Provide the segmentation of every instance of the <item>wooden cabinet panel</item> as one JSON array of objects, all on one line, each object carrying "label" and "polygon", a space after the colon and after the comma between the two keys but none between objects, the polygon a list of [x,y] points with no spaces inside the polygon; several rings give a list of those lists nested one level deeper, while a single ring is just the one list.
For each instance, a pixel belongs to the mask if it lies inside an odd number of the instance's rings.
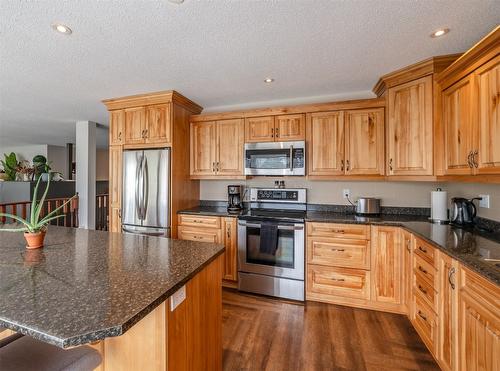
[{"label": "wooden cabinet panel", "polygon": [[243,158],[244,136],[244,127],[242,119],[235,119],[233,120],[229,120],[217,121],[217,142],[216,169],[217,175],[226,175],[243,176]]},{"label": "wooden cabinet panel", "polygon": [[460,271],[459,314],[459,326],[458,326],[460,337],[459,343],[460,363],[460,369],[464,371],[479,370],[500,370],[500,289],[495,285],[487,281],[476,274],[461,266]]},{"label": "wooden cabinet panel", "polygon": [[419,238],[416,238],[415,241],[414,248],[414,252],[425,260],[433,266],[435,267],[435,249],[433,246]]},{"label": "wooden cabinet panel", "polygon": [[281,115],[275,117],[275,141],[298,141],[305,140],[305,118],[304,114],[295,114],[293,115]]},{"label": "wooden cabinet panel", "polygon": [[123,143],[124,135],[123,136],[124,126],[125,114],[124,110],[116,110],[110,112],[110,120],[109,137],[109,141],[110,145],[120,145]]},{"label": "wooden cabinet panel", "polygon": [[401,270],[402,266],[399,228],[394,227],[372,226],[371,265],[372,280],[371,291],[371,297],[373,301],[397,304],[401,303]]},{"label": "wooden cabinet panel", "polygon": [[479,141],[477,161],[478,165],[477,173],[482,174],[500,174],[500,110],[499,106],[500,98],[500,56],[499,56],[477,70],[479,112]]},{"label": "wooden cabinet panel", "polygon": [[432,76],[427,76],[422,78],[388,89],[388,113],[387,146],[388,175],[433,175],[433,110],[432,97],[433,86]]},{"label": "wooden cabinet panel", "polygon": [[163,104],[161,105],[148,106],[146,109],[147,121],[147,125],[145,131],[146,143],[156,143],[164,145],[171,143],[171,131],[170,108],[170,104]]},{"label": "wooden cabinet panel", "polygon": [[370,239],[370,225],[342,224],[328,223],[314,222],[307,222],[307,235],[317,237],[343,238],[364,239]]},{"label": "wooden cabinet panel", "polygon": [[254,117],[245,119],[245,142],[270,142],[274,141],[274,116],[266,116],[264,117]]},{"label": "wooden cabinet panel", "polygon": [[110,207],[109,218],[109,231],[112,232],[121,232],[121,208],[119,207]]},{"label": "wooden cabinet panel", "polygon": [[125,144],[141,144],[145,143],[146,117],[146,112],[144,107],[138,107],[136,108],[129,108],[125,110]]},{"label": "wooden cabinet panel", "polygon": [[415,271],[414,276],[415,285],[414,289],[414,293],[422,298],[433,311],[437,312],[438,294],[433,285],[428,282],[418,271]]},{"label": "wooden cabinet panel", "polygon": [[182,226],[178,226],[178,238],[184,240],[196,241],[200,242],[219,243],[221,242],[221,231],[219,230],[208,229],[194,228]]},{"label": "wooden cabinet panel", "polygon": [[384,175],[384,147],[384,109],[379,109],[375,110],[359,110],[347,111],[345,114],[345,151],[346,158],[345,163],[346,174],[351,175]]},{"label": "wooden cabinet panel", "polygon": [[415,273],[419,274],[432,288],[438,288],[438,277],[436,268],[431,264],[420,256],[419,254],[415,254],[414,257],[413,269]]},{"label": "wooden cabinet panel", "polygon": [[413,325],[428,348],[435,355],[435,348],[437,340],[438,330],[436,314],[417,293],[414,297],[414,314],[412,320]]},{"label": "wooden cabinet panel", "polygon": [[474,117],[476,109],[474,106],[474,80],[474,75],[470,75],[442,92],[442,97],[443,101],[442,105],[443,123],[445,140],[444,151],[444,170],[445,174],[472,174],[471,155],[474,149]]},{"label": "wooden cabinet panel", "polygon": [[405,230],[401,230],[402,246],[404,264],[403,268],[404,270],[403,274],[404,280],[404,300],[406,307],[406,313],[411,316],[412,310],[413,281],[413,240],[411,233]]},{"label": "wooden cabinet panel", "polygon": [[458,370],[458,337],[459,333],[458,320],[458,290],[459,286],[458,281],[458,262],[450,257],[443,253],[439,253],[438,261],[439,287],[438,324],[439,324],[436,354],[439,364],[443,370]]},{"label": "wooden cabinet panel", "polygon": [[348,268],[327,267],[312,265],[308,265],[307,274],[307,292],[314,295],[318,295],[320,299],[327,301],[332,297],[338,296],[347,298],[370,299],[370,271]]},{"label": "wooden cabinet panel", "polygon": [[189,226],[199,228],[208,228],[221,229],[221,218],[216,216],[191,215],[187,214],[180,214],[178,217],[178,224],[184,226]]},{"label": "wooden cabinet panel", "polygon": [[191,123],[190,132],[190,175],[215,175],[216,151],[216,122],[199,122]]},{"label": "wooden cabinet panel", "polygon": [[109,220],[109,230],[112,232],[121,232],[121,205],[122,183],[122,146],[109,146],[109,201],[110,205]]},{"label": "wooden cabinet panel", "polygon": [[224,218],[224,242],[225,246],[224,261],[224,270],[223,279],[230,281],[237,281],[238,274],[237,265],[238,242],[237,239],[237,218]]},{"label": "wooden cabinet panel", "polygon": [[342,267],[347,267],[363,269],[370,269],[370,254],[369,241],[361,239],[345,239],[337,238],[315,237],[311,237],[307,239],[307,263],[311,264],[331,266]]},{"label": "wooden cabinet panel", "polygon": [[324,113],[315,113],[308,116],[307,132],[308,170],[308,175],[327,176],[344,174],[344,117],[343,112],[328,112]]}]

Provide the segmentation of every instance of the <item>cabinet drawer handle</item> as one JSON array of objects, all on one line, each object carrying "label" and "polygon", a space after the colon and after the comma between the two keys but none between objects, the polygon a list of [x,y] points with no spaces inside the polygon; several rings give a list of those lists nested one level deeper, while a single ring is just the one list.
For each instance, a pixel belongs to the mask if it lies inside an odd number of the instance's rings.
[{"label": "cabinet drawer handle", "polygon": [[421,311],[419,309],[417,313],[424,321],[428,322],[427,321],[427,317],[423,315]]},{"label": "cabinet drawer handle", "polygon": [[216,165],[216,171],[219,172],[220,168],[220,162],[217,162]]},{"label": "cabinet drawer handle", "polygon": [[393,160],[391,157],[389,160],[389,169],[392,173],[393,169]]},{"label": "cabinet drawer handle", "polygon": [[332,230],[333,233],[337,233],[344,234],[345,232],[345,230],[334,230],[336,229]]},{"label": "cabinet drawer handle", "polygon": [[429,274],[428,273],[424,268],[421,267],[423,266],[419,266],[418,269],[425,274]]},{"label": "cabinet drawer handle", "polygon": [[344,171],[344,161],[342,158],[341,163],[341,171]]},{"label": "cabinet drawer handle", "polygon": [[420,285],[418,285],[419,290],[425,294],[427,294],[427,290],[426,290]]},{"label": "cabinet drawer handle", "polygon": [[346,171],[349,171],[350,169],[350,161],[348,160],[346,160]]},{"label": "cabinet drawer handle", "polygon": [[275,137],[278,138],[279,136],[279,128],[276,128],[275,131]]},{"label": "cabinet drawer handle", "polygon": [[336,278],[332,277],[331,280],[333,281],[344,282],[345,280],[346,279],[340,278]]},{"label": "cabinet drawer handle", "polygon": [[344,252],[345,250],[346,249],[341,249],[331,248],[331,251],[336,252]]},{"label": "cabinet drawer handle", "polygon": [[144,131],[145,139],[148,135],[148,131],[147,129]]},{"label": "cabinet drawer handle", "polygon": [[121,137],[122,135],[121,130],[118,134],[118,140],[121,141]]},{"label": "cabinet drawer handle", "polygon": [[271,128],[271,137],[274,138],[274,128]]},{"label": "cabinet drawer handle", "polygon": [[472,158],[471,156],[473,166],[476,168],[478,168],[478,159],[477,161],[478,154],[478,150],[475,150],[472,154]]},{"label": "cabinet drawer handle", "polygon": [[467,156],[467,163],[469,168],[472,168],[473,167],[472,158],[472,151],[470,151]]},{"label": "cabinet drawer handle", "polygon": [[452,266],[449,270],[448,276],[448,280],[453,291],[455,288],[455,284],[452,280],[452,276],[453,276],[455,272],[455,268],[453,267]]},{"label": "cabinet drawer handle", "polygon": [[231,238],[231,227],[232,226],[228,225],[227,232],[227,237],[230,238]]},{"label": "cabinet drawer handle", "polygon": [[428,250],[427,252],[427,249],[426,249],[421,246],[419,246],[419,250],[426,254],[427,254]]},{"label": "cabinet drawer handle", "polygon": [[215,174],[216,170],[216,165],[215,164],[217,163],[213,162],[212,167],[212,172],[214,172]]}]

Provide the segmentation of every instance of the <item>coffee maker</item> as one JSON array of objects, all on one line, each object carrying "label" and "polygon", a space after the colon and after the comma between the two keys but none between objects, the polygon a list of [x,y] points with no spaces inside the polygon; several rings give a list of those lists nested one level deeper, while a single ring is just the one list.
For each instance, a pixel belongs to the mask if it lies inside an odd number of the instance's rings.
[{"label": "coffee maker", "polygon": [[239,185],[229,185],[228,188],[228,206],[227,208],[228,212],[238,212],[242,210],[242,206],[243,186]]}]

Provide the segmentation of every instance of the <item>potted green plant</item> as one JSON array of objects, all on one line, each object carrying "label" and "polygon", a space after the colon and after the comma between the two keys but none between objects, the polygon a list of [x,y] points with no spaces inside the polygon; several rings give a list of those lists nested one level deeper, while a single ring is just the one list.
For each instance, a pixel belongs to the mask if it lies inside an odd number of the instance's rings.
[{"label": "potted green plant", "polygon": [[48,162],[46,157],[42,155],[38,155],[33,158],[32,162],[33,162],[35,180],[36,178],[37,180],[40,176],[45,181],[49,180],[48,179],[51,168]]},{"label": "potted green plant", "polygon": [[16,154],[12,151],[9,155],[5,154],[4,155],[4,160],[0,160],[0,162],[6,175],[6,179],[5,180],[13,181],[17,180],[16,179],[17,168],[19,164],[17,160]]},{"label": "potted green plant", "polygon": [[21,228],[0,228],[0,231],[19,232],[24,232],[24,236],[27,242],[27,249],[34,249],[43,247],[43,244],[47,228],[47,226],[51,221],[64,216],[64,215],[57,213],[77,196],[75,195],[51,212],[42,218],[40,216],[50,185],[50,179],[40,200],[37,199],[38,188],[40,184],[41,178],[39,178],[33,192],[33,198],[31,204],[29,219],[26,220],[16,215],[5,213],[0,213],[0,217],[6,217],[17,221],[23,225]]}]

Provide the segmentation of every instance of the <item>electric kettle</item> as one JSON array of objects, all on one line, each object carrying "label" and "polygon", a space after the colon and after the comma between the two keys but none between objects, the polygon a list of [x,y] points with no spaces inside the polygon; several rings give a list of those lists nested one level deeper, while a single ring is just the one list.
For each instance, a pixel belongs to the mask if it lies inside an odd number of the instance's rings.
[{"label": "electric kettle", "polygon": [[451,223],[457,226],[464,227],[469,227],[474,225],[474,219],[476,215],[476,207],[472,201],[480,198],[474,198],[469,200],[464,198],[452,198]]}]

